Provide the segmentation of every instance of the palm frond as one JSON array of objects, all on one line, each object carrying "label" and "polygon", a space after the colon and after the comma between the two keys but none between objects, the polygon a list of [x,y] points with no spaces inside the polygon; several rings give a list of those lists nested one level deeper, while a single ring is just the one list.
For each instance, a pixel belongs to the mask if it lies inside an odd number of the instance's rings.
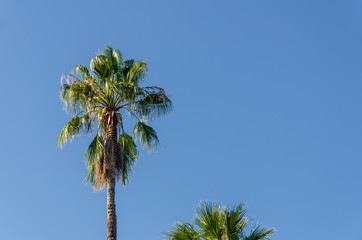
[{"label": "palm frond", "polygon": [[94,57],[93,57],[91,61],[89,66],[92,71],[96,74],[99,80],[99,82],[103,87],[103,85],[107,78],[109,78],[111,75],[111,69],[112,65],[111,64],[111,60],[106,56],[102,55],[98,55]]},{"label": "palm frond", "polygon": [[147,92],[144,93],[144,97],[135,104],[134,103],[134,108],[138,115],[147,119],[152,119],[156,116],[167,115],[172,109],[172,104],[171,100],[167,97],[163,89],[157,91]]},{"label": "palm frond", "polygon": [[268,235],[275,232],[275,230],[274,228],[270,228],[262,226],[255,226],[251,231],[249,235],[248,236],[244,236],[243,240],[258,240],[267,239]]},{"label": "palm frond", "polygon": [[[94,98],[96,95],[96,91],[93,85],[86,81],[81,81],[75,78],[71,81],[69,81],[61,86],[60,95],[61,99],[63,100],[64,106],[66,110],[70,110],[73,114],[77,114],[82,111],[90,111],[94,105]],[[75,76],[71,74],[68,74],[68,80]]]},{"label": "palm frond", "polygon": [[129,63],[129,66],[124,68],[123,73],[124,81],[130,83],[137,85],[139,84],[139,82],[143,80],[148,69],[147,68],[147,64],[144,62],[138,61],[133,61],[132,63],[134,64],[130,65]]},{"label": "palm frond", "polygon": [[240,204],[230,208],[225,208],[223,212],[225,224],[225,226],[227,230],[228,238],[231,240],[236,240],[240,239],[243,232],[243,230],[246,226],[248,222],[248,221],[245,216],[246,212],[244,204]]},{"label": "palm frond", "polygon": [[221,239],[224,233],[225,227],[224,228],[223,217],[223,210],[221,206],[217,203],[207,202],[201,202],[200,206],[196,211],[195,223],[200,229],[200,235],[205,239]]},{"label": "palm frond", "polygon": [[91,183],[91,184],[95,184],[95,171],[97,162],[101,157],[103,153],[104,155],[104,142],[103,138],[101,134],[97,133],[97,134],[93,140],[90,144],[86,152],[85,157],[86,163],[89,170],[87,177],[87,181]]},{"label": "palm frond", "polygon": [[117,167],[117,169],[122,180],[122,184],[125,186],[128,182],[129,174],[132,170],[136,161],[138,153],[136,144],[135,143],[132,137],[125,133],[124,133],[119,136],[118,141],[122,150],[122,158],[120,163]]},{"label": "palm frond", "polygon": [[155,131],[152,127],[148,126],[143,122],[137,122],[137,123],[134,128],[134,138],[135,140],[140,139],[141,144],[145,147],[147,147],[148,150],[151,151],[157,147],[159,143],[159,140]]},{"label": "palm frond", "polygon": [[88,167],[90,167],[94,162],[104,151],[104,142],[103,138],[101,134],[97,133],[97,134],[90,144],[86,152],[85,157],[86,162]]},{"label": "palm frond", "polygon": [[112,68],[112,71],[117,72],[118,72],[120,68],[122,68],[124,64],[123,61],[123,57],[121,53],[118,49],[113,49],[110,45],[105,47],[105,49],[101,51],[101,54],[107,56],[110,60]]},{"label": "palm frond", "polygon": [[86,66],[79,65],[77,66],[72,70],[73,74],[80,75],[80,76],[84,81],[84,79],[88,79],[92,78],[91,73]]},{"label": "palm frond", "polygon": [[173,240],[198,240],[201,238],[200,237],[197,231],[195,230],[193,225],[192,224],[184,223],[176,223],[174,227],[173,226],[169,232],[169,233],[164,234],[166,237],[166,239]]},{"label": "palm frond", "polygon": [[75,116],[66,124],[62,130],[58,139],[58,144],[61,148],[62,147],[64,143],[70,140],[76,136],[80,134],[81,131],[87,133],[91,131],[91,128],[92,120],[88,113],[84,115],[80,117],[76,116]]}]

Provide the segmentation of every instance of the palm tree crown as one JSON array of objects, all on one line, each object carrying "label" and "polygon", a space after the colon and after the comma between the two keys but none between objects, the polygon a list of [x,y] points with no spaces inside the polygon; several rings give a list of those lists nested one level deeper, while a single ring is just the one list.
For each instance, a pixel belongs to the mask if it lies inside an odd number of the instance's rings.
[{"label": "palm tree crown", "polygon": [[217,203],[205,202],[201,202],[200,206],[196,211],[196,215],[194,219],[195,226],[189,223],[177,223],[171,228],[170,232],[164,235],[170,240],[202,240],[200,239],[209,240],[261,240],[266,238],[275,231],[273,228],[269,228],[262,226],[256,226],[252,227],[248,235],[245,230],[249,222],[245,215],[246,211],[244,205],[242,204],[229,208],[221,206]]},{"label": "palm tree crown", "polygon": [[[167,113],[172,109],[171,101],[166,95],[164,89],[155,86],[145,87],[140,86],[147,71],[147,66],[145,62],[130,60],[124,60],[120,51],[109,46],[92,59],[88,67],[79,65],[75,67],[72,74],[63,74],[62,78],[61,95],[65,108],[70,111],[73,117],[65,126],[59,136],[58,144],[62,147],[64,143],[81,133],[91,133],[93,124],[97,122],[96,135],[86,151],[86,160],[89,170],[87,180],[94,185],[95,190],[101,188],[107,183],[107,178],[122,179],[123,186],[127,183],[129,173],[133,166],[137,157],[137,148],[134,140],[140,139],[141,144],[150,151],[156,147],[159,141],[156,132],[150,126],[146,125],[146,121]],[[132,137],[124,131],[123,118],[124,113],[128,113],[132,117],[137,119]]]}]

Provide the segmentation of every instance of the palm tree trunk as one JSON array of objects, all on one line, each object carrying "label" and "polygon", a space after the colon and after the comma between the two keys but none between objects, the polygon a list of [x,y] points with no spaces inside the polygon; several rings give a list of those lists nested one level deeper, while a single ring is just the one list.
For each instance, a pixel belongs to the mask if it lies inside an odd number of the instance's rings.
[{"label": "palm tree trunk", "polygon": [[111,126],[109,130],[110,130],[109,135],[111,142],[112,146],[111,153],[111,166],[110,170],[111,172],[108,178],[107,183],[107,240],[116,240],[117,238],[117,221],[116,216],[115,193],[115,169],[117,157],[117,127],[115,126]]},{"label": "palm tree trunk", "polygon": [[107,240],[116,240],[117,238],[117,223],[116,214],[115,195],[115,178],[113,177],[108,179],[107,184]]}]

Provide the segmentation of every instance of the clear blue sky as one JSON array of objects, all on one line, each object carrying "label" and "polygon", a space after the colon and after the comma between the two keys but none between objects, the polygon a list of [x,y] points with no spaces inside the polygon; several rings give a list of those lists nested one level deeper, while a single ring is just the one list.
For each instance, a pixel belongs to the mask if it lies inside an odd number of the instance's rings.
[{"label": "clear blue sky", "polygon": [[59,98],[60,76],[79,64],[85,65],[106,43],[122,50],[125,57],[146,61],[150,68],[146,84],[163,86],[174,101],[174,111],[167,117],[150,123],[159,133],[161,146],[156,153],[141,152],[135,170],[131,176],[131,184],[124,188],[118,185],[116,198],[119,240],[160,239],[175,221],[190,221],[200,200],[215,200],[224,204],[247,203],[249,218],[278,229],[271,239],[282,240],[331,239],[362,239],[362,31],[362,2],[358,0],[305,0],[301,1],[281,0],[257,0],[197,1],[193,0],[85,1],[21,1],[1,0],[0,7],[1,124],[0,197],[0,239],[19,240],[28,239],[45,240],[84,239],[93,240],[106,239],[106,192],[95,193],[83,182],[87,172],[83,158],[85,150],[90,140],[85,135],[76,139],[62,150],[57,147],[57,137],[62,127],[70,118],[63,110]]}]

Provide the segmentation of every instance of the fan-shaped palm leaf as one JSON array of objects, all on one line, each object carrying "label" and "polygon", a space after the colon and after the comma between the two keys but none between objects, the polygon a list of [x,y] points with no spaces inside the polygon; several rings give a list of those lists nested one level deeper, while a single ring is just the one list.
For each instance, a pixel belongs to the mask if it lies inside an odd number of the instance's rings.
[{"label": "fan-shaped palm leaf", "polygon": [[219,204],[218,203],[206,202],[202,202],[196,212],[195,224],[201,229],[200,233],[203,238],[212,240],[214,239],[216,240],[221,238],[224,232],[225,228],[223,221],[223,210]]},{"label": "fan-shaped palm leaf", "polygon": [[148,126],[143,122],[139,122],[135,125],[134,130],[134,136],[135,140],[140,139],[140,141],[145,148],[146,146],[148,150],[151,151],[158,146],[159,142],[159,140],[155,131],[152,127]]},{"label": "fan-shaped palm leaf", "polygon": [[166,238],[170,240],[198,240],[201,238],[200,237],[197,231],[195,230],[193,225],[192,224],[184,223],[176,223],[174,227],[171,228],[170,232],[165,234]]},{"label": "fan-shaped palm leaf", "polygon": [[64,143],[78,135],[83,131],[87,133],[91,130],[91,126],[92,122],[90,117],[89,114],[86,114],[80,117],[76,116],[75,116],[66,124],[62,130],[58,139],[58,144],[61,148],[62,147]]},{"label": "fan-shaped palm leaf", "polygon": [[156,116],[165,115],[169,113],[172,109],[172,104],[170,100],[166,95],[163,89],[159,88],[157,88],[149,87],[148,89],[144,88],[141,93],[138,94],[143,97],[133,105],[134,109],[134,111],[142,117],[148,119],[152,119]]},{"label": "fan-shaped palm leaf", "polygon": [[102,135],[98,133],[90,144],[86,152],[85,157],[87,165],[89,169],[89,171],[87,177],[87,181],[93,184],[95,184],[95,169],[97,162],[104,154],[105,153],[104,142]]},{"label": "fan-shaped palm leaf", "polygon": [[249,235],[244,237],[243,240],[259,240],[266,239],[270,234],[275,232],[275,229],[262,226],[255,226],[251,231]]},{"label": "fan-shaped palm leaf", "polygon": [[233,240],[237,240],[241,238],[240,234],[244,229],[248,222],[245,216],[246,210],[245,211],[245,207],[242,203],[238,205],[233,207],[229,209],[224,209],[223,213],[224,219],[224,223],[227,231],[228,239]]},{"label": "fan-shaped palm leaf", "polygon": [[122,151],[122,161],[117,170],[121,173],[119,174],[122,178],[122,182],[124,186],[128,182],[128,178],[129,174],[132,170],[136,161],[138,153],[137,151],[137,147],[132,137],[125,133],[124,133],[120,135],[118,139],[118,143],[120,144]]}]

